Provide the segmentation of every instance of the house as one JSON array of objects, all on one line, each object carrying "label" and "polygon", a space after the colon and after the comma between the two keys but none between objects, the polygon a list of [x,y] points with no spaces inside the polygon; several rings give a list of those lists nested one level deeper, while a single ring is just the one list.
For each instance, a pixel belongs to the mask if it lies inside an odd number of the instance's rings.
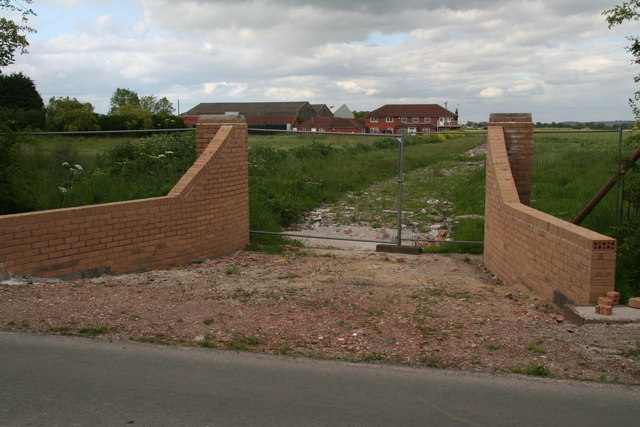
[{"label": "house", "polygon": [[336,117],[352,119],[354,118],[354,114],[353,113],[346,105],[347,104],[342,104],[340,107],[333,112],[333,116]]},{"label": "house", "polygon": [[194,126],[200,116],[205,115],[222,115],[231,112],[245,116],[249,127],[267,129],[282,129],[289,130],[300,120],[304,120],[315,117],[317,115],[316,111],[310,103],[305,101],[298,102],[249,102],[227,103],[202,103],[188,111],[181,116],[189,126]]},{"label": "house", "polygon": [[334,115],[333,114],[330,109],[326,104],[312,104],[317,116],[322,116],[331,117]]},{"label": "house", "polygon": [[331,117],[317,116],[309,120],[303,122],[294,127],[293,130],[301,131],[324,132],[362,133],[365,132],[364,120],[343,118],[337,117]]},{"label": "house", "polygon": [[365,126],[369,133],[381,133],[402,134],[407,133],[411,134],[420,133],[440,132],[459,128],[458,121],[458,111],[452,112],[436,104],[388,104],[369,113],[365,117]]}]

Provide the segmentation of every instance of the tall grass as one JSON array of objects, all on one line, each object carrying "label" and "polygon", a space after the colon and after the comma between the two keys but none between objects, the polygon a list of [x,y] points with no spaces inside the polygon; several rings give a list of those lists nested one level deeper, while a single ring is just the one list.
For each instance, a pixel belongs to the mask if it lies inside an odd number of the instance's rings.
[{"label": "tall grass", "polygon": [[[581,133],[537,133],[534,145],[534,161],[532,206],[551,215],[570,221],[574,219],[596,194],[609,178],[616,173],[620,161],[627,159],[635,146],[631,144],[620,144],[618,132],[585,134]],[[616,272],[616,288],[622,295],[622,300],[626,301],[630,297],[640,295],[640,219],[632,217],[621,223],[621,209],[615,187],[582,222],[581,226],[618,239],[618,246]]]},{"label": "tall grass", "polygon": [[14,202],[13,211],[4,213],[16,213],[137,199],[165,195],[191,165],[195,158],[195,139],[193,134],[161,134],[143,138],[97,138],[79,139],[31,137],[24,136],[14,153],[12,176],[6,190],[11,194],[5,195]]},{"label": "tall grass", "polygon": [[[375,183],[387,180],[398,175],[398,141],[394,138],[340,135],[325,137],[313,135],[299,139],[296,146],[288,135],[282,139],[277,136],[262,136],[250,139],[250,209],[252,230],[280,231],[283,227],[300,218],[301,214],[323,203],[334,203],[347,192],[361,191]],[[479,139],[473,136],[448,139],[441,135],[434,136],[406,138],[404,169],[406,173],[436,163],[444,165],[454,162],[464,152],[478,145]]]},{"label": "tall grass", "polygon": [[[607,133],[543,133],[536,133],[534,145],[534,156],[532,206],[539,210],[568,221],[573,220],[596,194],[609,178],[616,173],[618,162],[619,134],[615,132]],[[615,191],[611,191],[581,225],[585,227],[601,233],[608,233],[615,223],[616,201]],[[623,156],[628,154],[628,150],[624,149]]]}]

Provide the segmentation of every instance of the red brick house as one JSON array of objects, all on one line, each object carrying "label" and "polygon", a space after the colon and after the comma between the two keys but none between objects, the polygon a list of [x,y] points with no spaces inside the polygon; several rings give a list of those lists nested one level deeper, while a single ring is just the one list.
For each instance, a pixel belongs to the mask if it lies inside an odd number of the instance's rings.
[{"label": "red brick house", "polygon": [[368,133],[383,133],[402,134],[407,133],[411,134],[420,133],[440,132],[459,128],[458,121],[458,111],[452,112],[436,104],[388,104],[371,112],[365,116],[365,126]]},{"label": "red brick house", "polygon": [[363,120],[355,119],[351,119],[336,117],[316,116],[297,125],[292,130],[319,132],[332,132],[355,133],[365,133],[366,131]]}]

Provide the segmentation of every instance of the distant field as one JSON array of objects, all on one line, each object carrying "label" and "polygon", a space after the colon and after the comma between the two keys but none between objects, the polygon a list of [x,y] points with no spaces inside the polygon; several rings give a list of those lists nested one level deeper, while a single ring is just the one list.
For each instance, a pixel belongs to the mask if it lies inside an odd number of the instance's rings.
[{"label": "distant field", "polygon": [[[532,206],[551,215],[570,221],[577,215],[596,194],[601,187],[615,172],[618,166],[619,132],[597,133],[554,133],[536,132],[534,143],[534,156]],[[615,191],[612,191],[584,221],[582,225],[605,234],[614,223],[616,205]],[[621,154],[623,160],[631,154],[631,149],[623,145]]]}]

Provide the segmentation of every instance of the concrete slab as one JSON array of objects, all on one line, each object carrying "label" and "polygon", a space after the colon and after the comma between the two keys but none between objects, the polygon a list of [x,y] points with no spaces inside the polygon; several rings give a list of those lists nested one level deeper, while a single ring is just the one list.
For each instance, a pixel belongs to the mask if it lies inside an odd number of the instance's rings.
[{"label": "concrete slab", "polygon": [[640,309],[636,309],[628,306],[617,305],[613,307],[612,315],[602,315],[595,313],[595,306],[581,306],[565,305],[563,309],[565,318],[568,321],[580,325],[592,323],[620,324],[629,323],[640,323]]}]

